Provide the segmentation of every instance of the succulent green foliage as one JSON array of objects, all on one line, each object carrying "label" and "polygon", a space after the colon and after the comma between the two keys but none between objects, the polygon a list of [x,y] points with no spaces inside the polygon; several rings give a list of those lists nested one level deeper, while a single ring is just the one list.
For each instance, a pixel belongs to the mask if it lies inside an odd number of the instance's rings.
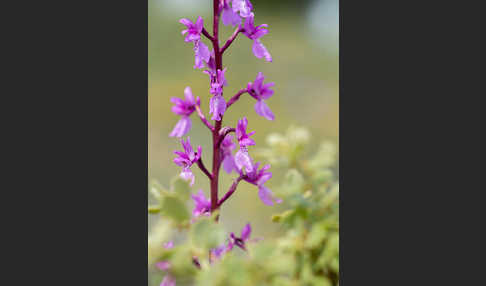
[{"label": "succulent green foliage", "polygon": [[306,128],[291,126],[285,134],[276,133],[272,133],[267,137],[266,142],[270,148],[262,149],[258,151],[259,155],[266,157],[272,165],[289,166],[293,166],[303,153],[305,146],[310,141],[310,133]]},{"label": "succulent green foliage", "polygon": [[220,224],[216,223],[213,219],[209,218],[202,218],[192,225],[191,230],[191,239],[194,246],[202,248],[207,251],[220,245],[224,243],[226,236],[226,234]]},{"label": "succulent green foliage", "polygon": [[267,140],[268,148],[260,150],[260,155],[273,162],[286,170],[282,180],[282,184],[277,193],[284,201],[289,208],[282,213],[273,215],[272,221],[282,224],[286,231],[284,235],[277,239],[277,247],[282,253],[294,255],[296,262],[293,272],[298,281],[297,285],[339,285],[339,187],[333,171],[337,162],[337,151],[335,145],[329,142],[322,142],[315,153],[304,157],[306,147],[310,140],[310,134],[304,128],[290,127],[286,134],[272,134]]},{"label": "succulent green foliage", "polygon": [[[266,238],[257,242],[248,242],[246,251],[235,248],[218,259],[209,259],[211,249],[226,244],[229,234],[221,225],[215,222],[216,212],[210,217],[201,217],[191,221],[188,207],[191,189],[183,179],[173,179],[170,190],[153,181],[149,186],[149,194],[156,203],[149,206],[149,212],[162,216],[158,223],[152,230],[149,236],[149,265],[153,281],[151,285],[159,285],[166,272],[156,269],[153,264],[163,260],[171,262],[170,275],[176,278],[177,285],[240,286],[255,285],[286,286],[317,285],[332,286],[339,285],[339,186],[335,172],[337,161],[337,151],[334,145],[328,142],[317,144],[314,152],[309,152],[310,133],[304,128],[292,127],[284,134],[271,134],[267,139],[268,147],[259,151],[259,155],[279,168],[274,174],[277,182],[281,182],[281,186],[273,188],[277,196],[283,199],[280,213],[275,214],[270,218],[261,218],[281,225],[281,234],[274,239]],[[175,246],[171,249],[164,249],[163,244],[172,239]],[[193,261],[193,256],[198,258],[199,267]]]},{"label": "succulent green foliage", "polygon": [[154,214],[159,213],[167,218],[171,219],[178,224],[186,223],[190,218],[190,214],[186,204],[190,196],[190,187],[188,182],[176,176],[171,183],[171,190],[169,191],[164,188],[161,184],[154,180],[149,183],[149,194],[156,202],[155,204],[149,205],[148,209],[149,213]]}]

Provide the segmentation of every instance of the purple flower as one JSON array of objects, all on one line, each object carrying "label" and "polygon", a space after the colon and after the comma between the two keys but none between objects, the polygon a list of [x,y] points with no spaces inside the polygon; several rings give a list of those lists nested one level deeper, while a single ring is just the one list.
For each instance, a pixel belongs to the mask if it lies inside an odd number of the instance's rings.
[{"label": "purple flower", "polygon": [[252,136],[255,132],[256,131],[253,131],[247,134],[246,132],[247,124],[248,126],[248,121],[246,117],[244,117],[238,121],[236,129],[236,134],[240,147],[244,147],[252,145],[255,145],[255,141],[252,139],[248,137]]},{"label": "purple flower", "polygon": [[195,206],[193,210],[193,217],[196,218],[202,215],[206,216],[210,215],[211,203],[209,199],[206,199],[202,190],[199,190],[197,195],[191,195],[192,199],[193,199]]},{"label": "purple flower", "polygon": [[168,242],[164,244],[164,248],[166,249],[170,249],[174,247],[173,241],[168,241]]},{"label": "purple flower", "polygon": [[240,148],[238,152],[236,153],[234,158],[235,164],[237,168],[240,172],[242,171],[244,166],[246,172],[251,172],[253,167],[252,158],[249,156],[247,146],[255,145],[255,141],[249,137],[256,133],[253,131],[247,134],[246,130],[248,123],[246,116],[238,121],[236,129],[236,133],[237,139],[239,143]]},{"label": "purple flower", "polygon": [[267,29],[268,25],[266,24],[262,24],[255,27],[254,24],[254,15],[252,12],[247,19],[245,21],[243,34],[247,36],[249,39],[254,40],[261,38],[263,36],[268,33]]},{"label": "purple flower", "polygon": [[186,143],[182,138],[181,143],[184,149],[184,152],[174,151],[175,155],[179,155],[172,161],[183,168],[180,175],[183,179],[191,181],[190,185],[193,186],[195,178],[190,168],[192,165],[200,159],[202,151],[202,147],[198,146],[197,152],[194,152],[192,147],[190,143],[190,138],[188,137]]},{"label": "purple flower", "polygon": [[[247,172],[252,172],[253,168],[253,165],[252,160],[248,153],[248,151],[246,147],[241,147],[240,150],[236,152],[234,159],[235,164],[237,168],[237,169],[241,174],[244,169]],[[242,168],[245,167],[245,169]]]},{"label": "purple flower", "polygon": [[215,79],[217,74],[216,71],[216,67],[214,51],[211,51],[209,61],[207,61],[207,68],[209,69],[202,71],[210,76],[210,83],[211,83],[216,80]]},{"label": "purple flower", "polygon": [[[168,261],[160,261],[155,264],[155,266],[161,270],[165,271],[169,269],[171,266],[170,262]],[[164,244],[164,248],[166,249],[170,249],[173,248],[173,241],[168,241],[168,242]]]},{"label": "purple flower", "polygon": [[251,233],[252,229],[251,230],[251,226],[249,223],[245,225],[241,232],[241,236],[240,237],[236,237],[234,233],[232,232],[230,236],[231,247],[230,251],[232,248],[234,244],[244,250],[246,250],[245,244],[250,238]]},{"label": "purple flower", "polygon": [[214,120],[218,121],[222,120],[220,115],[224,115],[224,113],[226,109],[226,102],[222,95],[214,95],[210,100],[210,109],[209,114],[213,114],[211,119]]},{"label": "purple flower", "polygon": [[250,171],[246,170],[246,175],[244,179],[247,182],[257,186],[259,190],[258,194],[260,198],[264,204],[272,206],[275,200],[276,203],[281,203],[282,201],[281,199],[275,198],[271,190],[265,187],[264,184],[267,181],[272,177],[272,173],[267,171],[270,167],[270,165],[266,165],[259,170],[258,169],[260,163],[258,162],[253,165]]},{"label": "purple flower", "polygon": [[175,278],[168,274],[167,274],[162,281],[160,285],[161,286],[176,286],[176,282]]},{"label": "purple flower", "polygon": [[191,121],[189,117],[196,109],[196,105],[200,105],[200,100],[199,96],[195,101],[190,87],[186,87],[184,91],[185,98],[186,100],[174,97],[171,98],[171,102],[175,104],[172,108],[172,112],[178,115],[182,116],[173,129],[169,135],[171,137],[181,137],[185,135],[190,130],[191,126]]},{"label": "purple flower", "polygon": [[214,95],[210,100],[210,109],[209,114],[213,114],[211,119],[214,120],[220,121],[221,119],[220,115],[224,115],[226,108],[226,102],[222,95],[223,91],[223,86],[227,86],[227,82],[225,78],[225,74],[226,68],[218,71],[214,74],[211,70],[207,70],[204,72],[210,75],[210,93]]},{"label": "purple flower", "polygon": [[270,109],[266,104],[264,100],[269,99],[273,95],[274,91],[270,89],[274,84],[274,82],[271,82],[264,84],[263,83],[265,76],[260,72],[259,72],[253,84],[250,82],[247,87],[248,93],[258,101],[255,105],[255,110],[257,114],[264,117],[269,120],[274,120],[275,116]]},{"label": "purple flower", "polygon": [[182,31],[182,35],[187,34],[185,38],[185,42],[192,42],[199,41],[200,39],[200,35],[204,26],[203,19],[199,16],[195,22],[196,23],[192,23],[189,19],[184,18],[179,20],[180,23],[184,24],[187,28],[187,29]]},{"label": "purple flower", "polygon": [[161,270],[166,271],[171,267],[171,265],[169,261],[160,261],[155,264],[156,267]]},{"label": "purple flower", "polygon": [[241,17],[245,18],[251,15],[252,14],[251,12],[253,8],[253,7],[250,1],[248,0],[233,0],[232,3],[232,7],[234,12],[240,11],[239,12]]},{"label": "purple flower", "polygon": [[224,244],[220,246],[211,250],[211,253],[214,258],[215,259],[219,259],[224,254],[228,251],[231,250]]},{"label": "purple flower", "polygon": [[232,9],[229,4],[232,0],[225,0],[223,1],[222,10],[222,20],[224,25],[230,25],[235,26],[240,24],[241,23],[241,19],[237,12]]},{"label": "purple flower", "polygon": [[209,48],[201,40],[201,34],[203,27],[203,19],[199,16],[194,24],[190,20],[183,18],[179,22],[185,25],[187,29],[182,31],[183,35],[187,33],[185,38],[185,42],[194,42],[194,47],[193,49],[195,53],[195,63],[194,68],[197,69],[204,68],[204,62],[209,62],[210,55]]},{"label": "purple flower", "polygon": [[225,254],[232,250],[234,243],[230,237],[230,239],[227,244],[224,244],[211,250],[212,258],[211,256],[210,262],[214,262],[217,259],[219,259]]},{"label": "purple flower", "polygon": [[249,223],[242,229],[241,236],[237,238],[233,232],[230,235],[229,241],[227,243],[215,248],[211,250],[212,257],[211,262],[212,262],[217,259],[219,259],[225,254],[231,251],[235,245],[239,247],[244,250],[246,250],[245,245],[245,243],[249,240],[251,233],[251,227]]},{"label": "purple flower", "polygon": [[204,68],[204,62],[206,62],[207,63],[210,59],[210,53],[209,49],[203,42],[198,40],[194,42],[194,47],[193,49],[195,53],[195,62],[194,69],[199,69]]},{"label": "purple flower", "polygon": [[246,20],[244,24],[244,29],[243,33],[250,39],[254,41],[252,48],[254,55],[258,58],[265,58],[268,62],[272,62],[272,57],[266,48],[259,39],[264,35],[268,33],[267,29],[268,25],[266,24],[262,24],[255,27],[254,24],[254,14],[252,13]]},{"label": "purple flower", "polygon": [[223,86],[227,86],[227,82],[225,78],[225,73],[227,69],[228,68],[224,68],[222,71],[218,69],[216,73],[210,74],[210,84],[211,88],[210,89],[210,93],[214,95],[222,95],[223,91]]},{"label": "purple flower", "polygon": [[223,169],[229,174],[234,170],[237,170],[237,168],[232,152],[236,147],[236,146],[233,141],[233,136],[231,135],[226,135],[222,142],[221,143],[220,152],[222,160]]}]

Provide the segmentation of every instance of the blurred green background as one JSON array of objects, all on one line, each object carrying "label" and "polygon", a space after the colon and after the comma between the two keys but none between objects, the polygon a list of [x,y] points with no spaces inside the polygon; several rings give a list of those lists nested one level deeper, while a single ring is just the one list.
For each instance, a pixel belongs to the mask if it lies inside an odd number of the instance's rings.
[{"label": "blurred green background", "polygon": [[[225,114],[223,125],[235,126],[238,119],[246,115],[249,121],[248,131],[257,131],[253,137],[257,143],[256,147],[265,145],[265,137],[272,132],[285,132],[290,125],[303,125],[310,130],[316,146],[323,139],[338,142],[338,106],[339,102],[338,69],[338,0],[293,1],[273,0],[252,0],[256,25],[265,23],[269,25],[269,33],[261,39],[273,57],[272,64],[254,57],[251,48],[252,42],[241,34],[224,55],[223,66],[228,68],[226,75],[228,84],[223,93],[227,99],[255,78],[259,71],[263,72],[267,81],[275,82],[274,95],[267,103],[275,114],[277,120],[269,121],[257,115],[254,110],[255,100],[246,94]],[[177,21],[181,18],[195,20],[198,15],[202,16],[208,31],[212,32],[212,0],[149,0],[148,43],[148,73],[149,103],[148,107],[149,157],[149,179],[156,179],[167,187],[171,178],[179,173],[179,169],[173,162],[173,150],[181,148],[178,140],[167,136],[179,118],[170,111],[170,97],[183,97],[183,89],[190,85],[195,96],[199,96],[204,113],[208,116],[209,92],[208,76],[201,71],[193,69],[194,57],[191,43],[185,43],[181,34],[184,26]],[[269,218],[278,209],[266,206],[258,199],[256,187],[241,182],[237,192],[222,208],[221,221],[227,230],[239,232],[245,223],[251,222],[254,230],[252,237],[272,237],[279,231]],[[211,169],[211,136],[194,113],[192,117],[193,126],[189,134],[193,145],[203,145],[202,157],[207,167]],[[207,195],[209,186],[206,176],[196,167],[192,167],[196,180],[193,190],[203,189]],[[227,190],[236,174],[228,175],[221,170],[220,197]],[[235,28],[220,24],[222,42],[226,40]],[[269,180],[266,185],[270,187],[279,185],[278,181]],[[149,216],[149,228],[153,224],[154,216]],[[205,38],[205,43],[211,48],[210,44]]]}]

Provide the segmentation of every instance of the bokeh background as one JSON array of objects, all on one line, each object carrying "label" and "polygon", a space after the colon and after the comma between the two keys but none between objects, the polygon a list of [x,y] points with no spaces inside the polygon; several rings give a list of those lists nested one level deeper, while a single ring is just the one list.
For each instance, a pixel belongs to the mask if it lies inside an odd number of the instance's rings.
[{"label": "bokeh background", "polygon": [[[265,137],[272,132],[285,132],[290,125],[306,126],[310,131],[315,145],[323,139],[338,142],[338,110],[339,98],[338,57],[339,5],[338,0],[251,0],[254,7],[256,25],[265,23],[269,25],[269,33],[261,39],[273,57],[272,64],[254,57],[251,48],[252,42],[241,34],[224,55],[223,66],[228,68],[226,75],[228,85],[223,92],[227,99],[255,78],[259,71],[263,72],[267,81],[276,82],[274,95],[267,103],[275,114],[277,120],[269,121],[254,112],[255,100],[245,93],[224,117],[223,125],[235,126],[238,119],[246,115],[249,121],[248,131],[257,131],[253,137],[259,146],[265,145]],[[194,57],[191,43],[185,43],[181,34],[184,26],[177,21],[181,18],[195,20],[198,15],[203,17],[208,31],[212,31],[212,0],[149,0],[148,23],[148,86],[149,90],[148,123],[149,179],[156,179],[167,187],[171,178],[179,173],[179,169],[173,162],[173,150],[181,148],[178,140],[167,136],[179,118],[171,112],[170,97],[183,97],[183,89],[190,85],[195,96],[199,96],[204,113],[208,116],[209,92],[208,76],[201,71],[193,69]],[[258,199],[256,187],[241,182],[238,190],[221,210],[221,221],[227,230],[239,232],[244,224],[251,221],[253,228],[253,237],[269,237],[277,235],[279,231],[269,218],[278,209],[266,206]],[[190,134],[192,145],[203,145],[202,157],[207,167],[211,170],[211,138],[207,129],[193,113],[192,118],[193,126]],[[192,170],[196,176],[194,190],[203,189],[208,195],[209,186],[206,176],[195,166]],[[228,175],[221,169],[220,196],[228,189],[235,174]],[[220,24],[222,43],[232,34],[234,27]],[[277,173],[275,177],[265,184],[270,187],[279,185]],[[149,231],[156,218],[149,216]],[[211,48],[210,44],[205,38],[205,43]]]}]

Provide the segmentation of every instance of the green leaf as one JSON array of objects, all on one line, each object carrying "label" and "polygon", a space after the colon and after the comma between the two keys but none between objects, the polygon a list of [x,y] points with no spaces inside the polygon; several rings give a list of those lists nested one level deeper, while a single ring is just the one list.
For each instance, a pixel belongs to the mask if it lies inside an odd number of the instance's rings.
[{"label": "green leaf", "polygon": [[332,286],[332,285],[331,281],[327,278],[326,277],[315,276],[312,280],[312,285],[319,286]]},{"label": "green leaf", "polygon": [[184,202],[174,195],[171,194],[164,197],[162,204],[161,211],[162,214],[174,220],[175,222],[180,223],[190,218],[190,215],[188,210]]},{"label": "green leaf", "polygon": [[162,247],[164,243],[168,242],[170,239],[172,229],[170,224],[168,220],[161,219],[157,221],[155,225],[153,225],[149,234],[148,239],[148,265],[152,264],[160,260],[160,256],[168,250]]},{"label": "green leaf", "polygon": [[322,199],[321,204],[322,204],[322,208],[325,209],[332,205],[333,204],[337,203],[339,199],[339,184],[335,184],[325,195]]},{"label": "green leaf", "polygon": [[272,217],[272,222],[280,222],[284,220],[294,213],[294,210],[288,210],[280,214],[274,214]]},{"label": "green leaf", "polygon": [[290,126],[288,130],[287,131],[287,137],[289,141],[290,141],[292,145],[304,145],[308,143],[310,138],[310,132],[304,127],[302,127]]},{"label": "green leaf", "polygon": [[276,147],[285,145],[287,144],[286,140],[287,141],[285,137],[278,133],[270,133],[266,138],[266,143],[271,147]]},{"label": "green leaf", "polygon": [[320,185],[330,181],[333,177],[333,173],[332,170],[328,169],[322,169],[324,170],[319,170],[315,172],[312,176],[312,183],[316,185]]},{"label": "green leaf", "polygon": [[305,182],[303,177],[298,170],[294,169],[290,169],[285,175],[281,189],[281,193],[287,197],[292,195],[298,193],[302,192]]},{"label": "green leaf", "polygon": [[168,192],[157,180],[153,179],[149,181],[149,192],[152,197],[158,201],[160,201],[163,197],[164,196],[168,194]]},{"label": "green leaf", "polygon": [[202,248],[209,249],[217,247],[224,243],[226,237],[223,228],[213,220],[208,218],[200,218],[197,222],[192,225],[191,230],[191,239],[194,245]]},{"label": "green leaf", "polygon": [[179,245],[173,249],[171,256],[169,260],[171,264],[170,272],[176,277],[176,280],[186,279],[194,276],[197,269],[192,260],[192,255],[190,247],[187,245]]},{"label": "green leaf", "polygon": [[156,214],[160,212],[161,210],[161,206],[159,205],[153,205],[148,207],[148,212],[151,214]]},{"label": "green leaf", "polygon": [[179,177],[174,177],[171,182],[171,188],[172,192],[182,200],[185,201],[189,199],[191,193],[191,189],[188,181],[185,180]]},{"label": "green leaf", "polygon": [[325,226],[323,223],[319,223],[321,224],[314,224],[312,228],[306,239],[305,243],[305,247],[310,248],[314,248],[319,246],[325,238],[327,233]]},{"label": "green leaf", "polygon": [[330,142],[323,142],[319,147],[319,149],[317,153],[316,153],[311,161],[309,161],[309,166],[311,169],[315,169],[326,168],[330,167],[335,163],[336,159],[336,148],[334,144]]}]

